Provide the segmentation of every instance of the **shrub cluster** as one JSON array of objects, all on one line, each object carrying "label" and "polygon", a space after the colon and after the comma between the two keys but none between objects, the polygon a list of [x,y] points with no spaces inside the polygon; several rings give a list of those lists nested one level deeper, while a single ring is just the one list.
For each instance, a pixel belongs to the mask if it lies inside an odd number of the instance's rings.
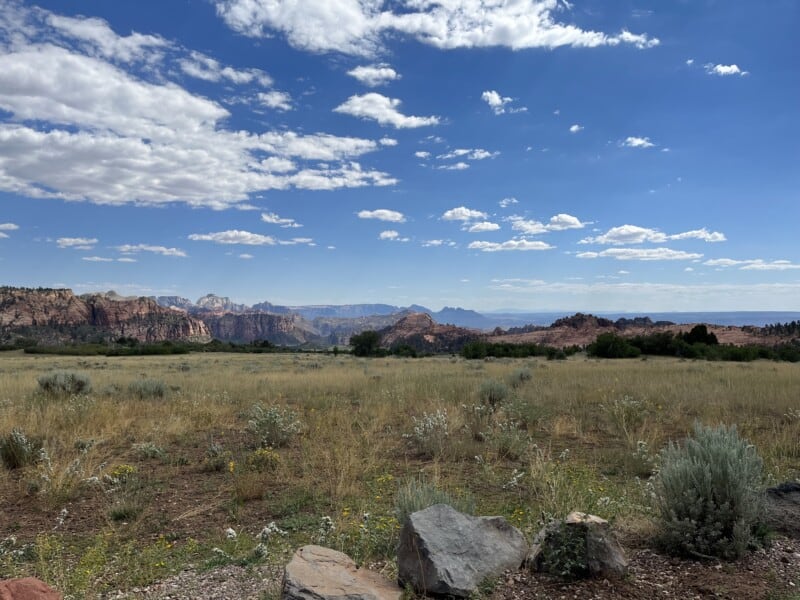
[{"label": "shrub cluster", "polygon": [[257,404],[251,407],[248,424],[250,430],[259,438],[259,442],[262,447],[286,447],[290,442],[302,429],[302,423],[299,419],[297,413],[287,408],[282,408],[275,406],[264,407],[263,405]]},{"label": "shrub cluster", "polygon": [[166,394],[166,386],[164,382],[160,380],[148,379],[142,379],[131,382],[128,387],[129,394],[141,400],[146,399],[163,399]]},{"label": "shrub cluster", "polygon": [[65,396],[90,393],[92,389],[91,381],[88,376],[74,372],[64,371],[58,371],[38,377],[37,381],[40,389],[46,394],[50,396]]},{"label": "shrub cluster", "polygon": [[669,551],[696,557],[712,556],[732,560],[743,555],[747,549],[763,541],[763,464],[754,447],[739,437],[735,426],[711,428],[695,424],[694,437],[686,439],[682,445],[671,444],[661,452],[661,469],[658,479],[656,495],[663,525],[662,542]]}]

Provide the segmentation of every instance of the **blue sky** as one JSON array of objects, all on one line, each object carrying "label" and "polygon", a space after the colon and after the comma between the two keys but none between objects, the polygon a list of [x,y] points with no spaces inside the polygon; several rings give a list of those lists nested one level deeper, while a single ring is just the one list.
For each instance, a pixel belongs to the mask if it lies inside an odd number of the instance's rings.
[{"label": "blue sky", "polygon": [[794,0],[775,0],[763,6],[741,1],[549,0],[134,0],[30,3],[0,0],[0,282],[11,285],[69,287],[79,293],[112,289],[126,295],[227,295],[236,301],[295,304],[376,302],[540,311],[800,310],[800,246],[796,232],[800,208],[800,73],[796,44],[800,7]]}]

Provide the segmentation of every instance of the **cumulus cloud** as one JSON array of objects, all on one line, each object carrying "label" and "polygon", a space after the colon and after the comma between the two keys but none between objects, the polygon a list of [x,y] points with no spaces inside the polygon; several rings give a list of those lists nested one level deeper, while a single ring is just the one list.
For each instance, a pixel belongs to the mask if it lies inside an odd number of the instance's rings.
[{"label": "cumulus cloud", "polygon": [[461,161],[455,163],[449,164],[440,165],[435,168],[442,170],[465,170],[470,168],[470,165],[468,163]]},{"label": "cumulus cloud", "polygon": [[711,75],[722,76],[732,76],[736,75],[743,76],[749,75],[749,72],[741,69],[738,65],[734,64],[728,65],[707,63],[704,67],[707,73]]},{"label": "cumulus cloud", "polygon": [[8,222],[6,223],[0,223],[0,231],[11,231],[18,230],[19,226],[13,223]]},{"label": "cumulus cloud", "polygon": [[243,253],[238,255],[238,258],[245,260],[249,260],[254,258],[254,255],[247,253]]},{"label": "cumulus cloud", "polygon": [[142,252],[147,252],[165,256],[178,257],[186,257],[187,255],[183,250],[173,247],[171,248],[163,246],[144,244],[127,244],[115,247],[115,249],[124,254],[130,254]]},{"label": "cumulus cloud", "polygon": [[479,233],[499,230],[500,226],[499,224],[487,221],[480,221],[482,222],[477,222],[469,226],[466,231],[473,233]]},{"label": "cumulus cloud", "polygon": [[570,126],[569,131],[574,134],[579,132],[583,130],[585,128],[584,127],[578,124],[574,124]]},{"label": "cumulus cloud", "polygon": [[503,96],[495,90],[487,90],[482,93],[481,99],[486,102],[496,115],[500,115],[508,112],[515,113],[528,111],[526,107],[513,107],[507,106],[515,100],[512,98]]},{"label": "cumulus cloud", "polygon": [[[169,79],[175,74],[176,56],[205,67],[204,78],[261,85],[269,82],[264,73],[245,70],[230,70],[200,54],[172,45],[151,36],[118,36],[104,21],[80,18],[62,20],[48,11],[19,5],[15,9],[21,13],[12,25],[0,21],[0,44],[7,43],[0,57],[0,110],[9,115],[0,125],[0,190],[30,197],[86,200],[101,204],[128,204],[155,205],[176,202],[219,209],[245,204],[252,193],[266,190],[347,188],[397,183],[389,174],[364,168],[352,159],[380,148],[376,141],[318,133],[303,135],[290,131],[255,133],[225,129],[231,113],[218,103],[188,91]],[[264,96],[278,107],[281,96]]]},{"label": "cumulus cloud", "polygon": [[347,74],[353,77],[365,85],[371,87],[375,87],[383,85],[401,78],[401,76],[392,68],[388,65],[384,64],[359,66],[347,72]]},{"label": "cumulus cloud", "polygon": [[472,209],[462,206],[448,210],[442,214],[442,219],[448,221],[468,221],[488,218],[488,214],[484,212]]},{"label": "cumulus cloud", "polygon": [[712,232],[705,228],[669,235],[654,229],[627,224],[609,229],[606,233],[593,237],[586,237],[578,243],[585,244],[624,245],[629,244],[656,243],[663,243],[670,240],[677,240],[696,239],[711,243],[723,242],[727,240],[722,232]]},{"label": "cumulus cloud", "polygon": [[299,228],[304,226],[295,221],[294,219],[281,217],[275,213],[261,213],[261,220],[266,223],[278,225],[282,228]]},{"label": "cumulus cloud", "polygon": [[400,212],[387,209],[378,209],[374,210],[362,210],[357,213],[357,216],[362,219],[375,219],[388,222],[404,223],[406,221],[406,217]]},{"label": "cumulus cloud", "polygon": [[396,139],[388,137],[384,137],[379,140],[380,145],[388,147],[393,147],[398,145],[398,141]]},{"label": "cumulus cloud", "polygon": [[402,242],[407,242],[411,240],[407,237],[401,237],[398,231],[394,230],[385,230],[380,233],[378,237],[382,240]]},{"label": "cumulus cloud", "polygon": [[679,251],[667,248],[613,248],[598,252],[581,252],[576,255],[578,258],[591,259],[608,257],[620,260],[657,261],[688,260],[694,260],[702,258],[702,254]]},{"label": "cumulus cloud", "polygon": [[544,242],[536,240],[515,239],[499,243],[484,241],[478,241],[470,243],[468,249],[474,249],[486,252],[511,251],[536,251],[553,249],[554,247]]},{"label": "cumulus cloud", "polygon": [[273,237],[241,230],[226,230],[226,231],[204,234],[190,234],[187,238],[193,241],[209,241],[217,244],[230,245],[272,246],[277,244],[277,240]]},{"label": "cumulus cloud", "polygon": [[504,198],[498,202],[499,206],[502,208],[507,208],[512,205],[514,204],[518,204],[518,200],[517,199],[512,197],[507,197],[509,198]]},{"label": "cumulus cloud", "polygon": [[408,116],[403,114],[398,110],[402,102],[398,99],[391,98],[372,92],[362,95],[353,95],[340,105],[334,108],[334,112],[351,115],[359,118],[375,120],[381,125],[390,125],[398,129],[403,128],[414,128],[439,124],[439,117],[433,116],[422,117],[418,116]]},{"label": "cumulus cloud", "polygon": [[110,258],[95,256],[89,256],[85,257],[82,257],[82,260],[89,262],[114,262],[114,259]]},{"label": "cumulus cloud", "polygon": [[273,90],[272,91],[259,93],[257,97],[260,103],[266,107],[281,111],[288,111],[293,109],[292,99],[290,94],[281,91]]},{"label": "cumulus cloud", "polygon": [[512,223],[512,229],[527,235],[535,235],[553,231],[561,231],[571,229],[579,229],[583,228],[587,225],[579,220],[577,217],[564,213],[560,213],[552,216],[547,224],[541,222],[536,220],[527,219],[518,215],[513,215],[505,219]]},{"label": "cumulus cloud", "polygon": [[623,146],[634,148],[644,148],[642,149],[650,148],[656,145],[650,141],[649,137],[642,137],[628,136],[622,143]]},{"label": "cumulus cloud", "polygon": [[199,79],[214,82],[218,82],[224,80],[236,84],[243,84],[256,83],[265,87],[271,86],[273,82],[269,75],[258,69],[235,69],[229,66],[224,66],[218,61],[197,51],[191,51],[187,57],[180,59],[178,63],[182,71],[186,74]]},{"label": "cumulus cloud", "polygon": [[367,2],[356,0],[327,0],[322,11],[318,0],[295,0],[291,2],[271,0],[216,0],[217,12],[229,27],[242,34],[254,37],[266,37],[280,31],[294,47],[313,52],[340,52],[353,55],[370,56],[379,53],[387,36],[404,34],[421,42],[442,49],[492,47],[505,47],[513,49],[538,48],[615,46],[626,43],[642,49],[652,47],[659,43],[658,39],[622,29],[617,35],[582,29],[574,25],[559,22],[557,14],[570,6],[557,0],[520,0],[513,2],[486,2],[482,0],[468,0],[440,2],[416,0],[397,3],[399,10],[393,10],[393,4],[380,0]]},{"label": "cumulus cloud", "polygon": [[469,149],[465,148],[458,148],[443,154],[437,155],[437,159],[443,160],[447,160],[455,158],[464,158],[470,160],[482,160],[499,156],[500,152],[498,151],[491,152],[487,150],[480,148]]},{"label": "cumulus cloud", "polygon": [[425,160],[431,157],[431,153],[427,151],[416,151],[414,154],[415,157]]},{"label": "cumulus cloud", "polygon": [[69,248],[79,250],[91,250],[98,242],[98,238],[80,238],[62,237],[55,240],[59,248]]}]

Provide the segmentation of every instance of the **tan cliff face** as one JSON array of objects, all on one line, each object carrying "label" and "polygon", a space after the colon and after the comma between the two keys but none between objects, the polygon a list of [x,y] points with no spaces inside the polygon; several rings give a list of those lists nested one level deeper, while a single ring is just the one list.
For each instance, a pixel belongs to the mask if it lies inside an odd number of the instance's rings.
[{"label": "tan cliff face", "polygon": [[274,344],[287,345],[298,345],[315,340],[316,334],[301,317],[294,315],[276,315],[264,313],[247,313],[241,314],[227,313],[222,315],[212,314],[201,314],[200,316],[209,329],[214,338],[222,340],[243,343],[247,343],[258,340],[267,340]]},{"label": "tan cliff face", "polygon": [[134,338],[142,342],[157,342],[166,340],[187,341],[209,341],[211,337],[208,328],[204,323],[181,312],[162,307],[149,298],[112,299],[106,294],[91,295],[80,297],[76,296],[69,289],[31,289],[2,287],[0,291],[0,335],[18,334],[54,342],[79,341],[77,336],[87,334],[87,327],[94,338],[112,339],[125,336]]}]

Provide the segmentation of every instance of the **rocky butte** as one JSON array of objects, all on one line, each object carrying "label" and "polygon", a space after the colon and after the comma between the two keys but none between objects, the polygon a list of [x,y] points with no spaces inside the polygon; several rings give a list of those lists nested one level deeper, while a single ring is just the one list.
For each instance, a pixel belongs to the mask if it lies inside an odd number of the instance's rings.
[{"label": "rocky butte", "polygon": [[203,322],[182,312],[159,306],[154,300],[145,297],[131,298],[122,297],[114,293],[77,296],[69,289],[24,288],[0,287],[0,340],[8,341],[20,337],[32,338],[44,343],[60,343],[113,340],[122,337],[130,337],[148,343],[169,340],[207,342],[211,339],[210,331]]}]

